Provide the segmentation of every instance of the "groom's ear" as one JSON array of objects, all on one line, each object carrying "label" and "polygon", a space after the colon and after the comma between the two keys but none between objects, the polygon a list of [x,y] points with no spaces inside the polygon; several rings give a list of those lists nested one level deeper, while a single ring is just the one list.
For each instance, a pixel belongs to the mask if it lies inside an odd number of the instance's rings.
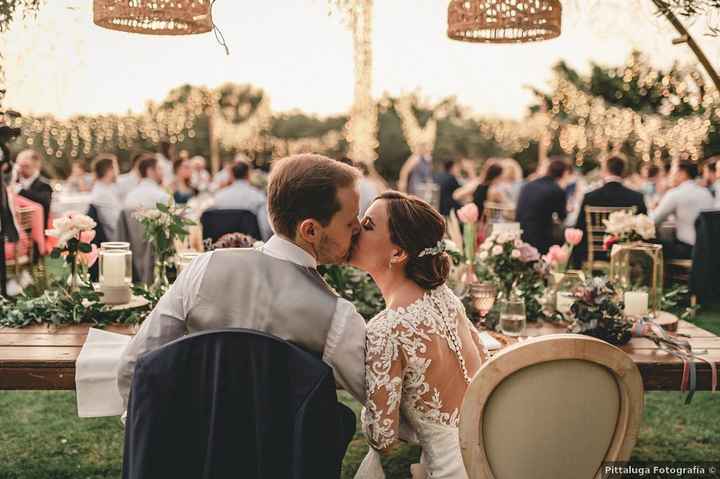
[{"label": "groom's ear", "polygon": [[319,223],[313,219],[309,218],[304,220],[298,225],[297,234],[299,237],[308,242],[313,243],[319,240],[321,233],[321,229]]}]

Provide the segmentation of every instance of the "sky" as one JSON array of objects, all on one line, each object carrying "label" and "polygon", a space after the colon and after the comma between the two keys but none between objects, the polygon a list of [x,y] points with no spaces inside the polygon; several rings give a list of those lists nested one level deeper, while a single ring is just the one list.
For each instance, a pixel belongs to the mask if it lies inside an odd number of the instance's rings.
[{"label": "sky", "polygon": [[[353,100],[353,56],[350,32],[337,13],[329,15],[328,0],[217,0],[212,15],[230,47],[229,56],[211,34],[175,37],[148,36],[106,30],[93,24],[91,0],[48,0],[36,19],[18,21],[0,38],[8,92],[4,105],[26,114],[50,113],[63,118],[73,114],[141,112],[147,100],[162,100],[170,89],[185,83],[214,87],[225,82],[250,83],[263,89],[270,95],[273,111],[299,109],[311,114],[328,115],[347,112]],[[553,64],[563,60],[583,72],[588,72],[592,62],[620,66],[634,48],[646,52],[657,66],[666,66],[676,59],[687,63],[693,59],[688,47],[670,45],[675,33],[663,18],[654,18],[650,0],[573,0],[565,4],[561,37],[550,41],[515,45],[485,45],[451,41],[446,36],[448,0],[375,0],[373,44],[374,48],[373,93],[376,98],[386,92],[395,95],[418,90],[430,102],[452,95],[479,115],[521,119],[533,99],[527,85],[547,90]],[[704,18],[691,27],[713,64],[720,64],[720,38],[708,37]]]}]

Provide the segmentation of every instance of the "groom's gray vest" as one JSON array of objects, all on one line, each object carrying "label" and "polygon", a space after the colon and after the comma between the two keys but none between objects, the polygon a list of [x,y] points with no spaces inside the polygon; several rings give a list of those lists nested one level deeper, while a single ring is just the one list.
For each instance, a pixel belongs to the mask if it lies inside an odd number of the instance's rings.
[{"label": "groom's gray vest", "polygon": [[337,303],[337,296],[327,285],[316,270],[271,257],[253,249],[221,249],[213,252],[199,289],[196,303],[187,316],[187,328],[190,333],[204,330],[224,328],[245,328],[264,332],[292,342],[309,351],[322,353]]}]

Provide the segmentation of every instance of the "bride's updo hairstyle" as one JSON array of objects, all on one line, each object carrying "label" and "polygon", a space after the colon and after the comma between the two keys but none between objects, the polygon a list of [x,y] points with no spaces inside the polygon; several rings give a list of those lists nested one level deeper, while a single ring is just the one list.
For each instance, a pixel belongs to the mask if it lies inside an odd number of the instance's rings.
[{"label": "bride's updo hairstyle", "polygon": [[450,259],[447,253],[443,252],[420,255],[423,250],[436,247],[444,238],[446,227],[444,218],[426,202],[416,197],[407,195],[397,191],[389,191],[378,196],[376,200],[386,200],[390,237],[392,242],[404,250],[408,255],[405,271],[406,276],[422,288],[429,290],[434,289],[446,282],[450,270]]}]

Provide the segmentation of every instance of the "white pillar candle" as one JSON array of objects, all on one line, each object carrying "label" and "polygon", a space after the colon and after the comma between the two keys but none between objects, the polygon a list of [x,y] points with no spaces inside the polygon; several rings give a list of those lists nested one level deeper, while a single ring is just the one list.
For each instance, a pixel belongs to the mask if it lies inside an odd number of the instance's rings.
[{"label": "white pillar candle", "polygon": [[126,262],[126,253],[105,252],[102,259],[103,263],[103,284],[107,286],[125,286]]},{"label": "white pillar candle", "polygon": [[576,299],[572,293],[565,291],[561,291],[556,294],[556,309],[558,313],[565,314],[569,314],[571,307],[574,303]]},{"label": "white pillar candle", "polygon": [[645,292],[632,291],[630,292],[625,292],[624,296],[625,308],[625,314],[628,316],[639,317],[646,316],[648,312],[648,294]]}]

